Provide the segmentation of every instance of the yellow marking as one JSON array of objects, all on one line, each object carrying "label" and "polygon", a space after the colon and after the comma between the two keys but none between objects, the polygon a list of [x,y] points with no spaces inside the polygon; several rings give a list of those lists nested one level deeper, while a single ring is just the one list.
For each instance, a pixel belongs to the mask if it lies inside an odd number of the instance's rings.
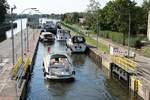
[{"label": "yellow marking", "polygon": [[138,93],[140,81],[139,80],[135,80],[134,83],[134,92]]},{"label": "yellow marking", "polygon": [[16,77],[17,71],[18,73],[19,68],[22,63],[22,59],[23,58],[19,57],[17,63],[14,65],[13,70],[13,77]]},{"label": "yellow marking", "polygon": [[25,72],[26,72],[30,64],[30,57],[28,56],[24,65],[24,68]]},{"label": "yellow marking", "polygon": [[113,62],[120,65],[119,67],[123,68],[124,70],[128,72],[128,71],[132,71],[135,72],[137,67],[137,63],[133,61],[130,59],[124,57],[118,56],[113,56],[112,58]]}]

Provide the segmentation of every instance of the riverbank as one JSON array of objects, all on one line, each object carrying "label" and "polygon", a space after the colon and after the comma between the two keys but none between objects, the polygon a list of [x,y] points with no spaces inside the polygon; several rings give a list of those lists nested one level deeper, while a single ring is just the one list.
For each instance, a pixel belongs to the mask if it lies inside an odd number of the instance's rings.
[{"label": "riverbank", "polygon": [[[143,56],[148,57],[150,58],[150,50],[149,52],[150,47],[150,43],[148,42],[146,42],[146,36],[140,35],[138,36],[132,36],[130,42],[131,49],[135,52],[136,52]],[[104,40],[101,42],[99,42],[103,45],[104,45],[106,44],[102,42],[104,41],[114,43],[112,44],[118,45],[126,49],[128,49],[127,45],[128,41],[127,36],[126,37],[126,44],[124,47],[122,44],[123,36],[122,36],[123,34],[122,33],[107,31],[100,31],[98,35],[98,38],[99,36],[100,40]],[[89,36],[95,38],[97,37],[97,34],[91,31],[85,30],[81,27],[77,25],[73,25],[67,24],[62,22],[62,24],[68,28],[69,28],[79,34],[81,34],[81,33],[87,36]],[[144,41],[145,41],[145,43],[141,42]],[[135,48],[136,47],[138,48]]]},{"label": "riverbank", "polygon": [[[135,92],[139,95],[145,100],[149,100],[150,94],[147,93],[150,93],[150,89],[147,83],[149,83],[150,82],[149,73],[150,70],[148,66],[150,65],[149,62],[150,62],[149,58],[146,58],[137,54],[137,55],[135,59],[135,60],[138,64],[136,75],[128,74],[129,75],[127,81],[128,79],[128,84],[129,88],[133,91],[135,91],[135,87],[136,87],[139,89]],[[89,54],[92,58],[93,59],[99,64],[101,64],[109,70],[110,74],[112,74],[111,66],[112,64],[112,59],[109,53],[105,53],[102,51],[100,51],[96,48],[89,48],[90,51]],[[126,50],[125,48],[117,46],[116,44],[111,43],[108,41],[102,41],[99,39],[98,38],[99,42],[104,43],[108,46],[109,45],[113,45],[117,47],[123,49],[121,50]],[[73,31],[75,30],[69,29],[73,32],[71,33],[77,34]],[[91,39],[95,39],[94,37]],[[139,80],[138,82],[136,81]],[[136,84],[134,83],[137,82]],[[91,43],[90,45],[92,45]]]}]

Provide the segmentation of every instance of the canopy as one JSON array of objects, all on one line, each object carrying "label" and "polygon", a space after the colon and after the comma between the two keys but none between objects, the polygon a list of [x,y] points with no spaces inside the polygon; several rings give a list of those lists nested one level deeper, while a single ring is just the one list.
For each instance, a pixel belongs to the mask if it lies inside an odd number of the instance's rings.
[{"label": "canopy", "polygon": [[67,56],[62,54],[55,54],[51,56],[51,59],[60,58],[67,58]]},{"label": "canopy", "polygon": [[73,36],[72,38],[72,42],[75,43],[85,43],[86,40],[85,39],[83,36]]}]

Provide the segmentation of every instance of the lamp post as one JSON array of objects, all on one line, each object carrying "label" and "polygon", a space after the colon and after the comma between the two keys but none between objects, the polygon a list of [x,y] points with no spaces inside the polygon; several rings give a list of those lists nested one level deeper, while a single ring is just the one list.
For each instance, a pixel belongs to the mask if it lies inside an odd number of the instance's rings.
[{"label": "lamp post", "polygon": [[[93,16],[93,17],[96,21],[96,33],[97,31],[96,38],[96,46],[98,49],[98,40],[99,28],[98,19],[98,12],[96,12],[96,9],[94,12],[93,10],[91,14],[94,15],[94,13],[97,13],[96,15],[97,17],[95,19],[94,17],[96,16]],[[91,11],[90,10],[90,12],[91,12]]]},{"label": "lamp post", "polygon": [[98,19],[98,15],[97,18],[97,44],[96,45],[98,50],[98,38],[99,34],[98,36],[99,32],[99,28]]},{"label": "lamp post", "polygon": [[17,8],[16,7],[14,4],[14,7],[11,8],[11,30],[12,42],[12,60],[13,66],[15,63],[14,50],[14,39],[13,26],[13,10]]},{"label": "lamp post", "polygon": [[[29,39],[28,26],[28,22],[27,24],[27,52],[29,52]],[[32,11],[38,11],[39,13],[39,10],[34,8],[35,9],[31,9],[33,10],[29,12],[30,15]],[[28,17],[27,16],[27,18],[28,18]]]},{"label": "lamp post", "polygon": [[[22,60],[23,62],[23,56],[24,58],[23,53],[23,35],[22,22],[22,17],[21,19],[21,54]],[[28,8],[24,9],[21,13],[22,14],[27,10],[33,10],[37,8]]]},{"label": "lamp post", "polygon": [[[131,10],[132,2],[131,4],[129,3],[128,7],[129,5],[129,18],[127,19],[129,19],[128,32],[128,57],[130,57],[130,44],[131,32]],[[136,1],[134,0],[130,0],[134,3]]]},{"label": "lamp post", "polygon": [[130,38],[131,32],[130,34],[131,30],[131,13],[129,8],[129,23],[128,27],[129,25],[128,38],[128,58],[130,55]]}]

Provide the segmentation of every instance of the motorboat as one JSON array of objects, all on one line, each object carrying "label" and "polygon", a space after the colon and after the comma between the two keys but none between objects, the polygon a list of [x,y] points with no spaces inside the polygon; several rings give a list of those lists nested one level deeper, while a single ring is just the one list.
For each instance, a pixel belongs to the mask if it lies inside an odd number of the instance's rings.
[{"label": "motorboat", "polygon": [[46,23],[44,25],[44,29],[48,32],[50,32],[56,35],[57,31],[57,27],[55,23],[52,21],[46,21]]},{"label": "motorboat", "polygon": [[49,32],[42,31],[40,36],[39,39],[40,41],[45,42],[54,42],[55,40],[55,35],[53,33]]},{"label": "motorboat", "polygon": [[82,36],[73,36],[72,38],[68,40],[66,44],[67,48],[71,48],[70,49],[73,54],[74,52],[81,53],[85,52],[87,48],[86,41],[84,37]]},{"label": "motorboat", "polygon": [[74,79],[75,73],[74,67],[73,66],[70,62],[68,58],[65,54],[49,54],[45,56],[44,59],[44,64],[43,62],[44,70],[44,75],[46,79],[54,80],[67,79]]},{"label": "motorboat", "polygon": [[65,41],[71,38],[70,31],[62,29],[57,29],[57,35],[56,36],[57,40],[60,40]]}]

